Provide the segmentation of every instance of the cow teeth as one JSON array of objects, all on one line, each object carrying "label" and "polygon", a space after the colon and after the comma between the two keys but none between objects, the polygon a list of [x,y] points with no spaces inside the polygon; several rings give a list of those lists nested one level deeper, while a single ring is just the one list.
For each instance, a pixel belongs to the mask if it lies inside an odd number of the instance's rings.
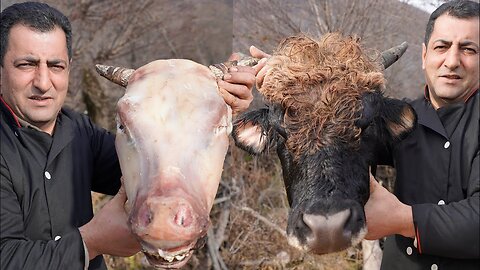
[{"label": "cow teeth", "polygon": [[157,252],[158,252],[157,254],[153,254],[149,253],[151,255],[155,258],[158,259],[162,259],[170,263],[176,260],[177,261],[182,261],[188,254],[188,252],[184,252],[177,254],[168,254],[164,251],[160,249],[158,249]]}]

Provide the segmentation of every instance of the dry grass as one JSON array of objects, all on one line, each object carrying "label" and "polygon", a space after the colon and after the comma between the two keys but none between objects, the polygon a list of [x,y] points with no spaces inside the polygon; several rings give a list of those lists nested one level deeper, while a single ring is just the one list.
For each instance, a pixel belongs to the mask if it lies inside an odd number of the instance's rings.
[{"label": "dry grass", "polygon": [[[319,256],[303,253],[289,246],[285,237],[288,209],[288,204],[281,176],[281,170],[278,159],[274,153],[258,157],[253,157],[232,145],[226,158],[222,180],[217,195],[216,202],[211,213],[212,229],[209,233],[209,242],[201,249],[196,251],[193,257],[183,269],[255,269],[274,270],[278,269],[315,270],[353,270],[362,268],[362,256],[360,246],[338,253]],[[105,256],[107,264],[109,269],[152,269],[145,260],[144,255],[140,253],[128,258]],[[391,170],[380,168],[379,173],[382,179],[387,180],[392,174]],[[105,199],[98,195],[94,195],[94,201],[97,206],[102,204]]]}]

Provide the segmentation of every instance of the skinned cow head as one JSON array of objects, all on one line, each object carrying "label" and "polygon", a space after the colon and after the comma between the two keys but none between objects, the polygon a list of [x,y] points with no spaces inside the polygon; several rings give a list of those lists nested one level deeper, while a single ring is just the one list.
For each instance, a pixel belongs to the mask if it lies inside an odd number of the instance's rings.
[{"label": "skinned cow head", "polygon": [[[365,55],[357,39],[336,34],[327,34],[320,41],[303,36],[290,37],[282,42],[267,63],[270,68],[259,91],[268,103],[267,107],[241,115],[234,123],[233,136],[238,146],[254,154],[260,154],[275,146],[282,166],[284,183],[291,208],[288,219],[287,234],[289,243],[302,250],[319,254],[339,251],[356,244],[363,238],[366,232],[365,214],[363,208],[369,197],[369,165],[375,165],[375,147],[379,145],[391,145],[412,131],[416,123],[416,116],[413,109],[405,102],[384,97],[382,91],[385,81],[380,65]],[[391,64],[391,55],[383,55],[387,63],[385,67]],[[407,48],[405,43],[400,54]]]},{"label": "skinned cow head", "polygon": [[127,86],[125,95],[117,102],[117,124],[116,147],[122,169],[124,184],[128,199],[127,206],[130,227],[141,243],[150,264],[164,268],[178,268],[186,264],[194,249],[202,246],[209,224],[209,216],[221,176],[224,160],[229,144],[229,136],[232,127],[231,118],[231,109],[220,96],[214,74],[206,67],[189,60],[173,59],[154,61],[136,70],[131,70],[97,65],[97,72],[123,86]]}]

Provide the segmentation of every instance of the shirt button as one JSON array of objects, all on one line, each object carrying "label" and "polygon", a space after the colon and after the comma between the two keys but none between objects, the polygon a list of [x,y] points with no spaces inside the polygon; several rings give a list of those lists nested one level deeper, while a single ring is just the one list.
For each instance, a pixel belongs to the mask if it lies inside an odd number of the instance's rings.
[{"label": "shirt button", "polygon": [[449,148],[450,144],[449,140],[448,142],[447,140],[444,145],[445,150],[446,149]]},{"label": "shirt button", "polygon": [[51,174],[47,171],[46,170],[44,174],[46,178],[46,179],[50,180],[51,178]]},{"label": "shirt button", "polygon": [[14,130],[14,134],[17,138],[18,137],[18,133],[15,131]]},{"label": "shirt button", "polygon": [[438,270],[438,266],[436,264],[432,264],[431,266],[431,270]]},{"label": "shirt button", "polygon": [[438,203],[438,205],[445,205],[445,201],[443,200],[439,200]]},{"label": "shirt button", "polygon": [[407,247],[406,252],[408,255],[411,255],[413,251],[411,247]]},{"label": "shirt button", "polygon": [[59,235],[55,236],[54,241],[59,241],[57,240],[61,239],[61,236],[57,236]]}]

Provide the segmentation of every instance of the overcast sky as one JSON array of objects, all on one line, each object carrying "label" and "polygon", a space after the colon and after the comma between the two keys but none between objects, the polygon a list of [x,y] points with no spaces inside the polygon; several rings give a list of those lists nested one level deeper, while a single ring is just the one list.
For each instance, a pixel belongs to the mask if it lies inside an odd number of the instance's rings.
[{"label": "overcast sky", "polygon": [[428,0],[408,0],[408,3],[414,6],[424,10],[428,12],[429,13],[433,12],[440,4],[436,1]]}]

